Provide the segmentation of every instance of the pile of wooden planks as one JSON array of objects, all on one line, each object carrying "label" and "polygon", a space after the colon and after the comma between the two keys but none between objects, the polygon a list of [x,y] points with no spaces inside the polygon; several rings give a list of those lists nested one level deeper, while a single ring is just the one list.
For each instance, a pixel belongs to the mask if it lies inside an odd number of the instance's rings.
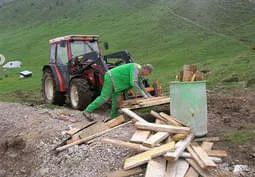
[{"label": "pile of wooden planks", "polygon": [[[103,138],[100,140],[105,143],[109,143],[130,148],[135,150],[139,153],[131,157],[126,158],[124,162],[124,166],[122,170],[110,174],[107,176],[128,176],[143,172],[139,166],[147,164],[147,167],[145,173],[145,177],[197,177],[200,175],[206,177],[218,176],[209,171],[217,167],[216,163],[220,163],[222,161],[220,157],[228,156],[225,151],[217,150],[212,150],[213,144],[215,143],[205,141],[201,138],[194,142],[194,136],[188,126],[181,122],[164,113],[158,113],[151,110],[151,114],[156,118],[154,123],[147,122],[147,121],[129,109],[123,107],[122,111],[134,120],[134,126],[136,127],[136,131],[128,142],[115,139]],[[215,141],[219,139],[211,139]]]},{"label": "pile of wooden planks", "polygon": [[176,77],[179,78],[180,81],[200,81],[205,80],[205,78],[204,73],[203,73],[199,71],[197,71],[197,66],[193,64],[189,65],[185,65],[183,66],[183,70],[181,71],[179,76]]},{"label": "pile of wooden planks", "polygon": [[149,107],[159,105],[170,103],[170,98],[167,96],[162,96],[158,97],[154,97],[145,99],[146,98],[138,98],[130,100],[126,100],[121,103],[121,108],[124,108],[135,109]]}]

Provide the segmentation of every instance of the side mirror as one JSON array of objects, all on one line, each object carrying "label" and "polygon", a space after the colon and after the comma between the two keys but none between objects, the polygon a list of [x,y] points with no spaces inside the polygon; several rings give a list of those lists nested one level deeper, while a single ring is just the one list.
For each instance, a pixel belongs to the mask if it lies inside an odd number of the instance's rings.
[{"label": "side mirror", "polygon": [[104,46],[105,50],[108,50],[109,49],[109,45],[108,42],[104,42]]},{"label": "side mirror", "polygon": [[60,47],[65,48],[66,46],[66,41],[62,40],[61,42],[60,40]]}]

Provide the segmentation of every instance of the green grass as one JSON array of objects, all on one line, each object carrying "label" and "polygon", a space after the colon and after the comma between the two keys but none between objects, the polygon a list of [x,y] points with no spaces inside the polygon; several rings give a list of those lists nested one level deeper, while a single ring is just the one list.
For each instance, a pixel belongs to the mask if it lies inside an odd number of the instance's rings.
[{"label": "green grass", "polygon": [[238,144],[244,143],[248,141],[255,141],[255,130],[254,132],[255,125],[253,124],[249,125],[245,125],[248,126],[244,129],[238,130],[231,130],[224,133],[225,134],[224,139],[228,141],[234,142],[235,143],[240,143]]},{"label": "green grass", "polygon": [[[239,0],[211,0],[207,1],[197,0],[163,0],[159,1],[149,0],[125,0],[121,1],[113,0],[89,0],[85,1],[77,0],[66,1],[62,0],[26,0],[20,1],[16,0],[1,7],[0,41],[0,53],[4,55],[8,61],[19,60],[24,64],[18,69],[8,69],[9,77],[0,81],[0,101],[23,101],[17,92],[32,92],[31,96],[38,100],[42,99],[40,95],[42,68],[48,62],[49,50],[48,43],[49,39],[70,34],[100,34],[101,40],[110,42],[110,50],[105,54],[125,49],[129,50],[137,63],[152,63],[155,67],[153,74],[148,78],[152,80],[158,79],[162,85],[164,91],[168,91],[169,82],[175,79],[184,64],[197,64],[200,70],[206,69],[210,71],[207,78],[209,87],[222,83],[223,79],[237,73],[240,81],[248,81],[254,79],[255,50],[251,50],[255,45],[255,17],[254,13],[255,3]],[[26,69],[32,71],[34,75],[30,78],[19,79],[19,72]]]}]

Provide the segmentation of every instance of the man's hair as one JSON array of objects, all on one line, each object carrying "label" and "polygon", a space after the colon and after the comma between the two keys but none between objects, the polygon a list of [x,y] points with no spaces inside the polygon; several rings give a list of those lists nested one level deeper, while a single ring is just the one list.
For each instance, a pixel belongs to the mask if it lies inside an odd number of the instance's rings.
[{"label": "man's hair", "polygon": [[150,71],[150,74],[152,72],[153,68],[154,67],[150,64],[143,64],[142,67],[143,68],[149,71]]}]

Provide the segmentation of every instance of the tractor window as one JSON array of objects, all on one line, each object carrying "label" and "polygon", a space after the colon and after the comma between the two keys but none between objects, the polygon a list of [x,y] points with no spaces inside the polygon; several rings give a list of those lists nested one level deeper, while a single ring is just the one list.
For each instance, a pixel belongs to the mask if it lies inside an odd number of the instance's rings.
[{"label": "tractor window", "polygon": [[55,63],[56,55],[56,44],[51,44],[50,49],[50,63]]},{"label": "tractor window", "polygon": [[[89,46],[87,46],[90,45],[92,49],[98,52],[99,52],[98,45],[96,41],[92,42],[88,41],[84,42],[86,41],[72,41],[71,44],[72,58],[76,57],[77,56],[84,55],[84,54],[92,52],[92,51]],[[85,44],[88,43],[88,44],[89,45]]]},{"label": "tractor window", "polygon": [[66,65],[68,62],[68,56],[67,49],[67,45],[63,46],[62,47],[59,43],[57,46],[57,63],[60,64]]}]

